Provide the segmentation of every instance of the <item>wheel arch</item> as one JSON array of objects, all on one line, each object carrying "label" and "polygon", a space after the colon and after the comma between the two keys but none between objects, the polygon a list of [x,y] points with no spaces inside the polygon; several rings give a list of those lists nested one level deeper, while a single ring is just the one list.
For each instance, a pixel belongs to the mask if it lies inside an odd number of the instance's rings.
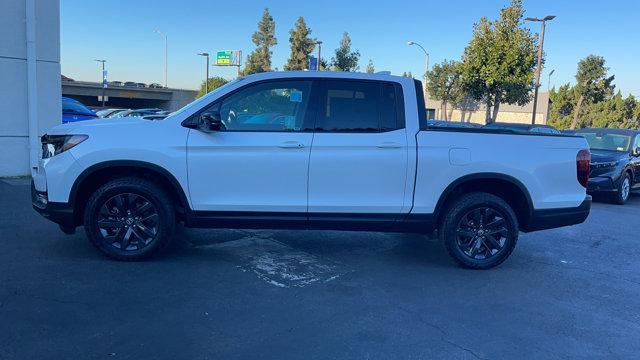
[{"label": "wheel arch", "polygon": [[623,172],[628,174],[630,178],[631,185],[632,187],[635,181],[636,181],[634,173],[631,167],[629,166],[627,166]]},{"label": "wheel arch", "polygon": [[187,196],[184,190],[177,179],[166,169],[158,165],[144,161],[126,160],[117,160],[113,161],[107,161],[92,165],[83,171],[75,180],[69,195],[69,201],[74,211],[75,225],[82,224],[82,216],[86,202],[91,195],[98,187],[115,178],[129,176],[147,178],[165,188],[177,206],[176,209],[179,216],[183,216],[190,208]]},{"label": "wheel arch", "polygon": [[520,227],[526,227],[533,212],[534,207],[530,194],[525,186],[517,179],[509,175],[498,173],[476,173],[460,177],[447,186],[436,203],[435,212],[438,225],[444,214],[447,204],[464,194],[477,191],[489,193],[497,196],[501,198],[511,206],[517,217]]}]

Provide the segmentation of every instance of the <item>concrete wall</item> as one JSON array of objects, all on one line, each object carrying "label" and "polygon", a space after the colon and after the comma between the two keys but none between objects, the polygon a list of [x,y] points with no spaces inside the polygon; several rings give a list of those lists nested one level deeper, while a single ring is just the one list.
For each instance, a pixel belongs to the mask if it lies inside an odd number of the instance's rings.
[{"label": "concrete wall", "polygon": [[[29,161],[28,121],[27,112],[28,101],[27,82],[26,17],[26,0],[1,0],[0,11],[0,110],[0,165],[0,176],[20,176],[30,174]],[[39,122],[38,134],[42,134],[49,128],[61,123],[60,34],[59,0],[36,1],[36,47],[37,102]]]}]

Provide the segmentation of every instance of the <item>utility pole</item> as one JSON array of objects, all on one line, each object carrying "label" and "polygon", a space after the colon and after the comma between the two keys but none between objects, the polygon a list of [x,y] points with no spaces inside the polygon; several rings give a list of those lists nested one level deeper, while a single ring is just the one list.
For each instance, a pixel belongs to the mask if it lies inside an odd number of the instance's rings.
[{"label": "utility pole", "polygon": [[318,65],[318,69],[316,70],[320,71],[321,53],[321,46],[323,42],[321,41],[316,41],[314,44],[318,46]]},{"label": "utility pole", "polygon": [[161,30],[156,29],[155,32],[164,38],[165,52],[165,88],[168,88],[168,58],[167,35],[160,31]]},{"label": "utility pole", "polygon": [[534,98],[533,105],[532,118],[531,123],[535,124],[537,105],[539,86],[540,88],[540,77],[542,64],[542,60],[544,37],[545,27],[546,21],[552,20],[557,16],[553,15],[548,15],[541,19],[539,18],[526,18],[525,21],[537,22],[541,22],[540,40],[540,44],[538,50],[537,59],[536,78],[534,92]]},{"label": "utility pole", "polygon": [[209,53],[203,52],[204,53],[200,53],[196,54],[198,55],[206,57],[206,71],[205,90],[205,96],[208,92],[208,88],[209,72]]},{"label": "utility pole", "polygon": [[102,106],[104,109],[105,105],[105,92],[107,84],[106,82],[105,65],[106,60],[102,59],[94,59],[95,62],[101,63],[102,67],[102,71],[101,75],[102,81]]}]

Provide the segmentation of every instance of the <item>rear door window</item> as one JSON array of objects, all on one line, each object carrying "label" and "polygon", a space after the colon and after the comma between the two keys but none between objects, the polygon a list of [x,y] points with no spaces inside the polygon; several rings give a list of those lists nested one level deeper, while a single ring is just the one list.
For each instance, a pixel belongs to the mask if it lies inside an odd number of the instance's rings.
[{"label": "rear door window", "polygon": [[331,80],[325,80],[323,87],[320,108],[315,128],[316,132],[358,132],[363,133],[395,130],[399,128],[398,113],[398,99],[394,85],[389,83],[369,81]]}]

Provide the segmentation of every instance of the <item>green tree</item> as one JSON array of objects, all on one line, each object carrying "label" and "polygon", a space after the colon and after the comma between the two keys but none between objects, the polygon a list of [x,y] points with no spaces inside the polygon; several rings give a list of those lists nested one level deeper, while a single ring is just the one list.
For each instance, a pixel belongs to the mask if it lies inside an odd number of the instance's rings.
[{"label": "green tree", "polygon": [[291,49],[291,53],[287,62],[284,66],[284,70],[303,70],[308,68],[308,58],[314,49],[315,47],[315,39],[310,38],[311,30],[307,26],[303,17],[299,17],[295,24],[295,28],[290,30],[290,36],[289,40]]},{"label": "green tree", "polygon": [[375,68],[373,63],[371,59],[370,59],[367,65],[366,69],[366,73],[370,73],[371,74],[375,72]]},{"label": "green tree", "polygon": [[320,58],[319,61],[318,66],[319,70],[326,70],[330,68],[330,63],[324,58]]},{"label": "green tree", "polygon": [[603,57],[594,55],[590,55],[579,61],[576,76],[576,90],[579,95],[570,129],[575,129],[578,124],[584,102],[598,102],[613,94],[614,87],[612,84],[614,76],[607,77],[608,68],[605,65],[605,61]]},{"label": "green tree", "polygon": [[261,72],[271,71],[271,55],[272,57],[271,47],[277,44],[277,40],[275,37],[275,23],[267,8],[265,8],[262,18],[258,23],[258,31],[254,32],[252,36],[252,41],[256,47],[254,51],[248,55],[243,74],[246,75]]},{"label": "green tree", "polygon": [[348,32],[344,32],[339,47],[335,51],[335,56],[332,58],[331,63],[332,68],[336,71],[357,71],[359,68],[358,63],[360,56],[359,50],[351,51],[351,40],[349,36]]},{"label": "green tree", "polygon": [[464,92],[462,88],[462,83],[460,77],[460,66],[458,62],[444,60],[442,63],[434,65],[431,70],[426,73],[426,88],[430,98],[441,101],[443,108],[444,120],[448,120],[447,111],[447,105],[450,104],[454,105],[460,102],[464,99]]},{"label": "green tree", "polygon": [[568,83],[563,85],[557,90],[555,88],[550,91],[549,96],[551,104],[549,111],[548,124],[560,129],[568,129],[571,124],[571,119],[576,99],[575,88]]},{"label": "green tree", "polygon": [[619,93],[614,96],[607,99],[589,104],[585,106],[581,116],[579,125],[591,127],[618,128],[625,126],[624,102],[621,94]]},{"label": "green tree", "polygon": [[522,27],[524,11],[521,0],[512,0],[511,5],[502,9],[498,20],[491,22],[484,17],[478,23],[474,24],[473,38],[465,49],[461,69],[461,76],[465,90],[475,101],[481,101],[486,104],[486,123],[495,122],[501,103],[524,105],[530,101],[530,93],[533,88],[534,70],[536,62],[537,37],[531,34],[529,30]]},{"label": "green tree", "polygon": [[[213,77],[208,80],[208,90],[209,92],[214,90],[219,87],[224,85],[229,81],[221,77],[217,76]],[[205,81],[202,81],[199,91],[196,97],[197,98],[199,98],[205,95]]]}]

